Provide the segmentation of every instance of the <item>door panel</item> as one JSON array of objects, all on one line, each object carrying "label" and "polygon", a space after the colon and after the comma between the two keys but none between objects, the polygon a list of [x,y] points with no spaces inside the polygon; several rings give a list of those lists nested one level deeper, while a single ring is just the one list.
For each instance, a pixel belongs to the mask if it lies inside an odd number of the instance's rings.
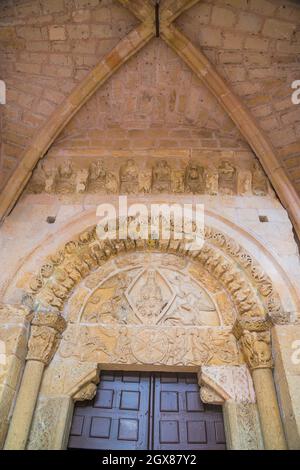
[{"label": "door panel", "polygon": [[93,402],[85,402],[76,404],[69,441],[69,448],[118,450],[116,449],[141,450],[153,449],[158,450],[170,450],[225,449],[225,440],[222,411],[221,407],[205,405],[201,402],[198,383],[196,374],[152,374],[133,372],[102,372],[99,386]]},{"label": "door panel", "polygon": [[166,450],[179,449],[192,450],[203,449],[210,450],[225,449],[225,437],[223,423],[222,408],[217,406],[208,407],[201,402],[196,374],[156,374],[155,379],[153,441],[155,450]]},{"label": "door panel", "polygon": [[75,408],[69,443],[69,448],[96,449],[129,449],[148,449],[149,395],[149,389],[150,375],[142,373],[122,372],[101,372],[101,380],[96,395],[92,403],[78,403]]}]

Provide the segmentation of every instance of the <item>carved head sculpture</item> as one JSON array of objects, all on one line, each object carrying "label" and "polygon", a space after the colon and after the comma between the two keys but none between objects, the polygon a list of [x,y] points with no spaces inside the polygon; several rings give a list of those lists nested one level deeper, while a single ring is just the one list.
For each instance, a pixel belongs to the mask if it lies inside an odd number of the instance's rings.
[{"label": "carved head sculpture", "polygon": [[89,169],[90,177],[91,181],[94,181],[98,179],[104,179],[106,175],[106,173],[103,162],[102,160],[98,160],[97,162],[92,162]]},{"label": "carved head sculpture", "polygon": [[59,167],[59,173],[62,178],[69,178],[72,176],[73,172],[73,164],[71,160],[72,159],[68,159],[64,161],[63,162]]}]

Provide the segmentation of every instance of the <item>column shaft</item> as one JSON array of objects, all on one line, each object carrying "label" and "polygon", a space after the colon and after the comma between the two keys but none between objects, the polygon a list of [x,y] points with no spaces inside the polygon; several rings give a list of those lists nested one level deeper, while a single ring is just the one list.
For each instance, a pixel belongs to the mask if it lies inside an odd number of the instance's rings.
[{"label": "column shaft", "polygon": [[4,449],[9,450],[21,450],[25,449],[29,433],[33,415],[42,379],[45,364],[41,362],[33,360],[28,360],[26,364],[22,380],[18,394],[14,411],[5,444]]},{"label": "column shaft", "polygon": [[279,408],[275,388],[272,371],[270,368],[262,368],[252,370],[252,375],[255,389],[263,437],[265,449],[270,450],[285,450],[287,447],[284,433]]}]

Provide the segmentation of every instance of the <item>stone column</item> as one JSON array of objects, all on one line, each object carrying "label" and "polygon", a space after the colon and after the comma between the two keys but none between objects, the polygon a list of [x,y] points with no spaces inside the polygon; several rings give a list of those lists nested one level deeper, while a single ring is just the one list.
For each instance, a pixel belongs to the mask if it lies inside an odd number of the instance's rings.
[{"label": "stone column", "polygon": [[60,334],[64,331],[66,324],[64,319],[59,314],[53,313],[40,313],[36,314],[32,322],[31,332],[28,347],[27,360],[10,425],[4,449],[9,450],[21,450],[25,449],[36,403],[44,370],[51,360],[56,350],[60,338]]},{"label": "stone column", "polygon": [[267,325],[249,320],[245,327],[240,321],[238,327],[238,336],[240,340],[240,344],[248,365],[251,371],[255,390],[265,450],[285,450],[287,447],[281,419],[273,377],[272,370],[273,366],[271,344],[271,335],[270,330],[265,329]]}]

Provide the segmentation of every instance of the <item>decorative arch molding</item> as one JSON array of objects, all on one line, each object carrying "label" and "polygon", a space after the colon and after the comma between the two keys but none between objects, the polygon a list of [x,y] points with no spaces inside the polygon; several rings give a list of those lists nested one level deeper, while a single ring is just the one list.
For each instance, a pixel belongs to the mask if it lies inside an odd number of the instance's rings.
[{"label": "decorative arch molding", "polygon": [[[298,236],[300,235],[300,199],[288,177],[271,143],[249,111],[221,77],[203,53],[192,44],[172,23],[182,12],[196,4],[200,0],[167,0],[163,6],[161,12],[160,36],[187,64],[214,95],[237,126],[259,159],[283,204],[289,212]],[[0,220],[3,220],[16,202],[28,182],[37,163],[45,154],[55,139],[71,119],[102,84],[124,63],[144,46],[155,34],[155,25],[154,8],[148,0],[117,0],[124,6],[130,10],[142,23],[124,38],[119,43],[88,75],[57,109],[49,119],[25,152],[21,161],[8,181],[3,191],[0,206]]]},{"label": "decorative arch molding", "polygon": [[[234,240],[238,240],[242,251],[246,247],[252,260],[260,260],[259,264],[262,270],[266,273],[267,277],[272,279],[273,288],[280,296],[281,303],[286,321],[293,322],[297,320],[300,310],[300,300],[295,286],[288,273],[284,268],[270,246],[266,247],[263,242],[254,234],[246,230],[211,210],[205,210],[205,223],[212,228],[218,233],[222,233],[229,239]],[[1,291],[2,302],[9,304],[19,304],[25,289],[29,292],[29,279],[33,273],[38,273],[44,261],[48,260],[50,255],[58,250],[71,240],[76,239],[79,234],[89,227],[93,227],[97,223],[97,219],[94,208],[75,216],[53,233],[44,237],[39,241],[34,249],[22,257],[12,273],[3,284]],[[212,237],[212,243],[217,243],[215,237]],[[250,264],[246,270],[251,271]],[[237,251],[237,263],[239,257]]]},{"label": "decorative arch molding", "polygon": [[238,317],[257,318],[261,319],[270,318],[275,323],[290,321],[283,312],[280,299],[274,288],[271,280],[252,256],[235,241],[220,231],[211,227],[205,227],[204,237],[205,241],[202,249],[198,251],[189,251],[184,241],[175,239],[172,231],[170,240],[140,240],[136,241],[129,239],[98,240],[95,225],[82,232],[59,248],[55,253],[49,255],[45,260],[36,275],[32,277],[29,283],[29,288],[23,298],[23,302],[34,311],[49,311],[62,312],[67,301],[74,290],[84,278],[111,259],[122,253],[128,253],[136,251],[144,251],[170,253],[181,257],[185,256],[200,264],[214,277],[219,280],[229,294],[235,306]]}]

